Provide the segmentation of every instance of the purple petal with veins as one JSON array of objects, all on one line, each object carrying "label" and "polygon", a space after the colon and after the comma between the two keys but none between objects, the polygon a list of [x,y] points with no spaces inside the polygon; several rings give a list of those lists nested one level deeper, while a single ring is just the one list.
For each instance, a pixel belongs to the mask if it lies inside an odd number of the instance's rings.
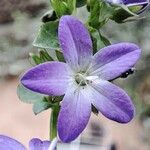
[{"label": "purple petal with veins", "polygon": [[87,30],[83,24],[73,17],[71,16],[65,16],[60,19],[60,21],[58,30],[58,34],[61,48],[66,61],[70,66],[76,70],[78,70],[82,68],[85,69],[89,64],[91,60],[92,54],[92,42],[89,34]]},{"label": "purple petal with veins", "polygon": [[94,55],[91,67],[89,68],[88,73],[92,76],[98,75],[101,79],[110,80],[114,79],[131,68],[132,68],[139,58],[141,54],[141,50],[140,49],[136,44],[130,43],[117,43],[119,44],[114,44],[101,49]]},{"label": "purple petal with veins", "polygon": [[129,96],[121,89],[115,85],[105,80],[103,80],[97,79],[99,80],[94,80],[91,84],[89,95],[92,101],[92,103],[103,115],[112,120],[116,121],[120,123],[126,123],[130,121],[131,121],[134,115],[134,106]]},{"label": "purple petal with veins", "polygon": [[77,88],[76,86],[73,86],[69,88],[64,97],[62,103],[61,108],[58,119],[58,131],[60,139],[64,142],[69,142],[75,139],[85,128],[89,120],[91,112],[91,104],[90,100],[86,95],[87,90],[81,87]]},{"label": "purple petal with veins", "polygon": [[52,95],[62,95],[64,94],[66,90],[70,79],[69,74],[71,72],[68,65],[64,63],[60,62],[56,62],[54,61],[52,62],[44,63],[37,66],[31,69],[25,73],[21,79],[21,83],[27,88],[33,91],[38,92],[43,94]]}]

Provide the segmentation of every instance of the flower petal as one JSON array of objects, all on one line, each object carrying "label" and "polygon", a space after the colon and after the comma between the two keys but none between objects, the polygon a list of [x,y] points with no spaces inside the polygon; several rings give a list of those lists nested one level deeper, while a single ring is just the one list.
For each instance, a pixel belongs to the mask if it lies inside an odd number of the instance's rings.
[{"label": "flower petal", "polygon": [[127,5],[132,4],[141,4],[145,2],[149,3],[148,2],[148,0],[121,0],[123,4]]},{"label": "flower petal", "polygon": [[77,70],[82,68],[84,70],[89,64],[91,59],[92,53],[92,42],[89,34],[87,30],[83,24],[78,20],[72,16],[64,16],[62,17],[61,17],[59,25],[58,33],[60,45],[64,55],[66,62],[70,64],[70,66]]},{"label": "flower petal", "polygon": [[134,114],[134,106],[129,96],[121,89],[115,85],[105,80],[98,79],[91,82],[91,91],[89,94],[92,100],[92,104],[105,116],[110,119],[120,123],[126,123],[130,121],[133,118]]},{"label": "flower petal", "polygon": [[37,138],[33,138],[29,143],[29,150],[48,150],[48,149],[50,145],[50,141],[41,141],[41,140]]},{"label": "flower petal", "polygon": [[116,44],[108,46],[102,49],[97,53],[94,55],[94,59],[92,65],[89,70],[90,76],[97,75],[101,78],[106,80],[110,80],[114,79],[133,67],[139,58],[141,53],[141,52],[140,48],[136,45],[132,43],[118,43],[120,44]]},{"label": "flower petal", "polygon": [[26,150],[26,149],[20,142],[16,141],[16,140],[4,135],[0,135],[0,150]]},{"label": "flower petal", "polygon": [[122,4],[126,5],[133,4],[138,4],[146,2],[148,2],[148,0],[105,0],[108,2],[115,4]]},{"label": "flower petal", "polygon": [[60,62],[55,62],[49,62],[41,64],[35,67],[34,67],[28,71],[24,74],[21,80],[21,83],[27,88],[33,91],[44,94],[51,95],[63,95],[65,92],[68,85],[69,79],[70,79],[69,76],[70,71],[68,65],[64,63]]},{"label": "flower petal", "polygon": [[80,87],[76,89],[75,88],[71,88],[71,89],[67,91],[62,102],[61,109],[59,113],[58,120],[58,132],[60,139],[64,142],[69,142],[77,138],[82,131],[83,131],[87,124],[90,117],[91,111],[91,103],[86,95],[87,89],[82,89],[82,87]]}]

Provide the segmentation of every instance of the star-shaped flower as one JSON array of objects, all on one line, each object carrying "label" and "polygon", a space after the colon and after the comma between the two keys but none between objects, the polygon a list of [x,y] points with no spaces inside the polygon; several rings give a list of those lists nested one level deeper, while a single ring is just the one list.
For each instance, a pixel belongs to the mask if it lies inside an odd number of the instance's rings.
[{"label": "star-shaped flower", "polygon": [[60,20],[58,31],[58,35],[60,44],[66,63],[54,61],[52,62],[47,62],[34,67],[25,73],[21,79],[21,83],[27,88],[33,91],[38,92],[43,94],[59,96],[60,95],[64,95],[61,105],[61,109],[59,113],[58,122],[58,132],[60,139],[64,142],[69,142],[77,138],[80,133],[84,130],[89,120],[91,113],[91,106],[94,105],[103,115],[112,120],[116,121],[120,123],[127,123],[133,118],[134,114],[134,107],[128,95],[121,89],[109,81],[114,79],[134,66],[140,56],[141,52],[140,48],[136,45],[132,43],[122,43],[111,45],[100,50],[93,56],[92,53],[92,42],[89,34],[86,28],[82,23],[72,16],[63,16]]}]

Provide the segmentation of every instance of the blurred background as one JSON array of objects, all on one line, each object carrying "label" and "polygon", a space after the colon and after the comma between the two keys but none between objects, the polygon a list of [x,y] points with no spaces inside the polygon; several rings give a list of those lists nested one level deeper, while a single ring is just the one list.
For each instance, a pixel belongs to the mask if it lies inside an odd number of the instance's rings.
[{"label": "blurred background", "polygon": [[[49,2],[48,0],[0,0],[0,134],[4,134],[12,137],[20,141],[27,146],[30,139],[34,137],[45,139],[49,139],[49,127],[50,109],[36,116],[32,111],[32,106],[21,102],[18,98],[16,92],[17,86],[19,82],[19,75],[24,72],[27,68],[31,67],[28,56],[29,52],[36,52],[37,48],[33,48],[32,43],[42,22],[41,21],[42,15],[50,9]],[[81,136],[80,140],[84,146],[89,145],[85,148],[80,147],[80,149],[110,150],[108,149],[117,150],[150,150],[150,33],[150,14],[148,9],[144,14],[145,18],[135,22],[131,22],[119,25],[114,22],[110,21],[109,24],[104,27],[102,33],[110,39],[112,43],[124,41],[128,41],[136,43],[142,48],[142,57],[136,67],[136,72],[132,75],[125,79],[118,79],[114,82],[125,89],[132,98],[136,107],[136,117],[128,124],[119,124],[107,119],[100,114],[98,116],[94,115],[92,116],[87,128]],[[85,15],[84,7],[78,14],[84,20]]]}]

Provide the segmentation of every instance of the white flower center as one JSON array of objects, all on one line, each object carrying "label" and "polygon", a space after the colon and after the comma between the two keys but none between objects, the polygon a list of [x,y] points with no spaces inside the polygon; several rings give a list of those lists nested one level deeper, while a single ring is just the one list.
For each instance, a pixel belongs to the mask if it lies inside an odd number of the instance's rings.
[{"label": "white flower center", "polygon": [[82,86],[83,86],[87,85],[86,76],[84,74],[80,73],[78,73],[75,77],[75,79],[76,83]]},{"label": "white flower center", "polygon": [[87,76],[86,74],[78,73],[75,77],[75,79],[76,83],[80,85],[81,86],[85,86],[90,83],[92,83],[92,81],[97,79],[100,77],[96,76]]}]

